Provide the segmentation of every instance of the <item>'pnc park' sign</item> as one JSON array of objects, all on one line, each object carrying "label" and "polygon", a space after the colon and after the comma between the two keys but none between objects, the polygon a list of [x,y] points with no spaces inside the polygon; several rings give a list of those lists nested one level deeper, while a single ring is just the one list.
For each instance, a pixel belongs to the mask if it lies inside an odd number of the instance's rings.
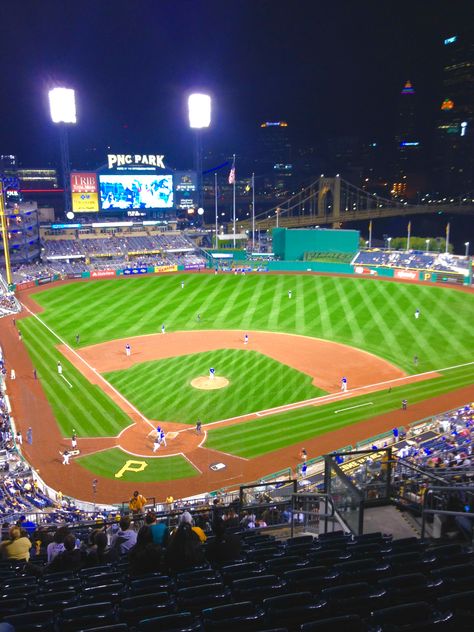
[{"label": "'pnc park' sign", "polygon": [[130,165],[143,165],[152,166],[165,169],[164,160],[164,155],[148,154],[108,154],[107,157],[109,169]]}]

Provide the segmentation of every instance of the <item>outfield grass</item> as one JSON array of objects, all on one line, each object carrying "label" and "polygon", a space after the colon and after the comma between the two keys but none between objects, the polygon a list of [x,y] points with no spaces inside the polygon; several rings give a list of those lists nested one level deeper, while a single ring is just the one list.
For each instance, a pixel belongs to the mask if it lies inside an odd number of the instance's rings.
[{"label": "outfield grass", "polygon": [[[421,372],[471,362],[474,345],[474,295],[448,288],[353,278],[288,275],[210,275],[192,274],[77,283],[49,288],[33,297],[46,309],[40,316],[48,326],[71,346],[75,347],[75,335],[80,333],[80,346],[159,331],[163,322],[169,331],[207,329],[227,329],[279,331],[318,337],[358,347],[385,358],[410,373]],[[24,339],[44,386],[64,436],[70,435],[73,426],[81,436],[115,435],[131,421],[102,392],[84,379],[77,370],[64,360],[64,374],[73,386],[72,390],[57,374],[56,365],[60,355],[54,346],[60,342],[36,320],[29,318],[20,323]],[[315,407],[262,419],[262,424],[239,425],[228,435],[230,428],[212,432],[208,445],[223,447],[238,454],[257,455],[284,445],[334,428],[332,414]],[[432,379],[419,391],[407,391],[409,402],[414,397],[427,398],[473,382],[472,366],[466,371],[453,371],[448,378]],[[342,425],[396,408],[402,396],[395,400],[372,395],[378,406],[350,412],[346,419],[338,416],[338,424]],[[144,387],[135,397],[143,399],[148,395]],[[413,319],[416,308],[421,310],[420,320]],[[259,409],[248,397],[250,411]],[[413,355],[419,356],[418,368],[413,365]],[[143,373],[144,384],[151,388],[148,377]],[[320,415],[330,415],[322,426]],[[135,368],[126,373],[135,380]],[[277,391],[273,383],[264,390]],[[287,293],[290,288],[294,297],[289,301]],[[203,422],[214,416],[203,414]],[[186,282],[181,290],[181,279]]]},{"label": "outfield grass", "polygon": [[[203,329],[247,329],[288,332],[318,337],[351,345],[371,352],[384,358],[410,372],[417,372],[413,366],[413,356],[418,355],[421,363],[418,370],[437,369],[471,360],[474,346],[474,329],[471,324],[474,311],[474,295],[448,288],[353,278],[300,275],[206,275],[194,274],[84,282],[51,288],[35,295],[35,300],[46,309],[42,316],[47,324],[71,345],[75,347],[75,335],[80,332],[80,347],[112,339],[158,332],[164,322],[168,331]],[[414,313],[417,308],[421,311],[420,320],[414,320]],[[287,290],[292,288],[293,298],[288,300]],[[180,280],[185,280],[185,288],[181,289]]]},{"label": "outfield grass", "polygon": [[[247,350],[223,349],[138,364],[128,369],[105,374],[106,379],[142,412],[149,419],[194,424],[199,417],[203,424],[228,417],[241,415],[319,396],[326,393],[313,385],[311,377],[255,351]],[[190,385],[192,379],[201,376],[207,377],[210,366],[215,367],[217,375],[226,377],[230,382],[228,386],[214,391],[198,390]]]},{"label": "outfield grass", "polygon": [[[86,469],[97,475],[116,480],[128,482],[154,482],[185,478],[196,476],[198,472],[187,459],[180,455],[148,459],[131,455],[118,448],[114,448],[93,454],[76,458],[77,462]],[[121,471],[128,461],[134,461],[136,465],[129,465],[137,470],[141,467],[139,463],[146,463],[146,467],[141,471],[130,471],[126,469],[118,479],[115,475]]]},{"label": "outfield grass", "polygon": [[[398,387],[345,400],[341,399],[332,403],[316,407],[305,407],[287,412],[261,418],[233,426],[209,428],[205,446],[217,450],[224,450],[229,453],[248,458],[256,457],[271,451],[359,422],[367,418],[400,409],[402,399],[407,399],[410,405],[428,398],[436,394],[446,393],[458,387],[471,384],[473,377],[473,366],[467,366],[444,372],[442,376],[421,382],[417,382]],[[363,403],[363,407],[351,408]],[[350,409],[336,413],[345,407]]]},{"label": "outfield grass", "polygon": [[[57,349],[58,340],[37,319],[30,318],[19,321],[18,325],[42,386],[52,408],[63,437],[71,437],[73,427],[79,436],[115,436],[124,428],[130,425],[132,421],[104,392],[99,386],[92,385]],[[62,363],[64,379],[57,373],[57,361]]]}]

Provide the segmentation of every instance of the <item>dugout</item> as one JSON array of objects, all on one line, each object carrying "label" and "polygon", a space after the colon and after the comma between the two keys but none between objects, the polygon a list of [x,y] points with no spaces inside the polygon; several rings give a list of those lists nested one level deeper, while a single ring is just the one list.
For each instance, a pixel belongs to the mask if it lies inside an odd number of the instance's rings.
[{"label": "dugout", "polygon": [[276,256],[283,260],[303,260],[306,252],[339,253],[355,254],[359,249],[360,232],[356,230],[324,229],[317,228],[311,229],[298,229],[274,228],[272,231],[273,251]]}]

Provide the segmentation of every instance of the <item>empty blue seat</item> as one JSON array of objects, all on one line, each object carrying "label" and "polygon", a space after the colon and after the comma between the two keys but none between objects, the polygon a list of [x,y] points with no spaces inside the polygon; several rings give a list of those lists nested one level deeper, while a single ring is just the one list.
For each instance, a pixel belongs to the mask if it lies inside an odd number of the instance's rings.
[{"label": "empty blue seat", "polygon": [[452,614],[440,613],[429,604],[425,602],[414,602],[377,610],[372,613],[370,620],[370,624],[377,627],[383,632],[387,631],[394,632],[408,632],[411,630],[420,630],[422,629],[431,630],[435,625],[447,622],[452,618]]},{"label": "empty blue seat", "polygon": [[170,597],[167,592],[160,592],[158,593],[143,594],[136,596],[122,599],[119,610],[120,621],[131,625],[135,625],[143,619],[173,613],[176,611],[176,604],[174,598]]},{"label": "empty blue seat", "polygon": [[179,610],[188,610],[194,613],[200,613],[203,609],[225,604],[231,601],[231,590],[221,582],[216,583],[177,589],[177,599]]},{"label": "empty blue seat", "polygon": [[287,581],[289,590],[293,592],[296,591],[309,591],[314,594],[319,592],[324,588],[329,587],[335,584],[339,576],[337,572],[324,566],[312,566],[294,570],[287,571],[283,574],[283,578]]},{"label": "empty blue seat", "polygon": [[30,611],[25,613],[6,616],[4,620],[14,626],[15,632],[32,632],[36,630],[40,630],[43,632],[54,632],[55,628],[55,614],[53,610],[43,610],[39,611]]},{"label": "empty blue seat", "polygon": [[99,603],[76,606],[64,609],[59,622],[59,629],[63,632],[76,632],[80,630],[100,625],[111,625],[117,623],[116,615],[114,607],[110,602],[99,602]]},{"label": "empty blue seat", "polygon": [[131,580],[130,585],[130,592],[131,596],[156,592],[170,591],[174,585],[173,581],[168,575],[152,575],[154,576],[149,576]]},{"label": "empty blue seat", "polygon": [[321,593],[322,598],[327,601],[334,616],[341,614],[356,614],[362,617],[366,617],[372,610],[383,607],[385,604],[384,599],[386,595],[386,591],[380,587],[373,587],[365,582],[361,582],[339,586],[335,586],[323,589]]},{"label": "empty blue seat", "polygon": [[334,617],[320,620],[320,621],[305,623],[301,627],[301,632],[366,632],[368,629],[364,621],[357,615],[344,615],[342,616]]},{"label": "empty blue seat", "polygon": [[232,585],[232,594],[237,601],[244,601],[251,600],[255,602],[259,602],[268,597],[273,596],[287,592],[287,582],[273,574],[269,574],[251,578],[238,580],[234,581]]},{"label": "empty blue seat", "polygon": [[225,584],[231,583],[234,580],[255,576],[263,574],[265,570],[262,564],[255,562],[246,562],[235,564],[222,566],[221,571]]},{"label": "empty blue seat", "polygon": [[181,612],[174,614],[166,615],[142,620],[138,623],[137,630],[140,632],[171,632],[202,632],[201,622],[193,616],[190,612]]},{"label": "empty blue seat", "polygon": [[30,603],[33,609],[52,609],[58,612],[64,609],[72,606],[78,603],[78,592],[74,590],[67,590],[65,591],[51,592],[39,593],[31,599]]},{"label": "empty blue seat", "polygon": [[413,601],[434,601],[441,593],[444,584],[440,578],[431,578],[426,576],[421,573],[412,573],[381,579],[376,583],[387,591],[387,598],[391,605],[400,604]]},{"label": "empty blue seat", "polygon": [[329,616],[330,613],[327,602],[323,600],[318,600],[309,592],[299,592],[268,598],[263,601],[263,606],[265,613],[265,622],[269,625],[281,625],[289,627],[293,629],[298,625],[307,622]]},{"label": "empty blue seat", "polygon": [[261,630],[264,618],[263,610],[258,608],[250,601],[234,603],[202,610],[202,616],[205,632],[220,632],[225,630],[227,632],[239,632],[242,630],[250,631]]}]

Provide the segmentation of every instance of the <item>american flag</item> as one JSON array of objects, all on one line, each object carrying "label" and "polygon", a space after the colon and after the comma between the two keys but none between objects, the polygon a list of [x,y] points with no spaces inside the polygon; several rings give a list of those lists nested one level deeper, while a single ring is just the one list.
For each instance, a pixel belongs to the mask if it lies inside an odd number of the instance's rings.
[{"label": "american flag", "polygon": [[235,159],[234,159],[229,175],[228,179],[228,183],[231,184],[235,184]]}]

